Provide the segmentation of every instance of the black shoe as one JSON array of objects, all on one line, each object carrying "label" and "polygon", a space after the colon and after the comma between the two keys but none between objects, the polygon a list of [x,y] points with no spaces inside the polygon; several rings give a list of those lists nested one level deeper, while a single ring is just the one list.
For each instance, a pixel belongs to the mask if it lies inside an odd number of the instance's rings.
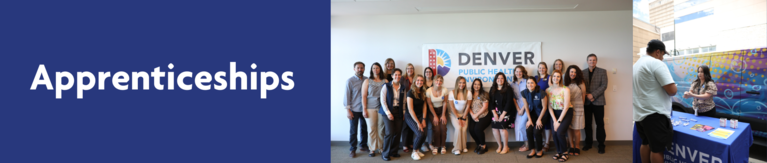
[{"label": "black shoe", "polygon": [[388,158],[390,157],[382,156],[382,159],[385,161],[389,161],[392,159]]},{"label": "black shoe", "polygon": [[369,157],[375,157],[376,153],[375,155],[375,152],[371,153],[369,153]]},{"label": "black shoe", "polygon": [[483,154],[488,151],[487,147],[484,147],[480,149],[478,153],[479,154]]},{"label": "black shoe", "polygon": [[603,148],[599,148],[598,151],[599,154],[604,154],[605,153],[605,149]]},{"label": "black shoe", "polygon": [[593,147],[589,146],[585,146],[582,148],[583,151],[587,151]]},{"label": "black shoe", "polygon": [[402,156],[397,153],[393,154],[392,153],[391,157],[400,158],[398,157]]},{"label": "black shoe", "polygon": [[475,153],[479,153],[480,147],[478,144],[474,151]]},{"label": "black shoe", "polygon": [[545,156],[545,152],[541,152],[541,155],[537,155],[536,153],[535,157],[537,158],[539,158],[543,157],[544,154]]}]

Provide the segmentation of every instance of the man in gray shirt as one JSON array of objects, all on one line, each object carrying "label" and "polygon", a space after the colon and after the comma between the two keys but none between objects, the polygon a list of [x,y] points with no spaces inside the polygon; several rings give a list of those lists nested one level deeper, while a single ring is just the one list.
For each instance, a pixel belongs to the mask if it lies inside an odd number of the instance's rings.
[{"label": "man in gray shirt", "polygon": [[349,119],[351,124],[350,135],[350,139],[349,141],[351,146],[350,151],[350,157],[354,158],[356,156],[357,140],[357,136],[358,124],[361,124],[360,128],[361,132],[360,134],[361,140],[359,143],[360,151],[369,152],[367,144],[367,136],[368,134],[366,121],[363,117],[362,90],[362,86],[363,82],[368,78],[363,75],[365,68],[365,64],[361,62],[355,62],[354,65],[354,69],[355,75],[351,77],[347,80],[344,96],[344,105],[347,112],[347,116]]},{"label": "man in gray shirt", "polygon": [[641,141],[640,152],[641,159],[643,163],[660,163],[664,162],[663,151],[671,148],[673,133],[673,127],[670,120],[671,104],[671,97],[677,93],[677,88],[666,64],[662,62],[664,54],[667,54],[664,43],[658,40],[650,40],[646,51],[648,55],[643,55],[633,66],[633,119],[635,122],[636,129],[641,139],[636,141]]}]

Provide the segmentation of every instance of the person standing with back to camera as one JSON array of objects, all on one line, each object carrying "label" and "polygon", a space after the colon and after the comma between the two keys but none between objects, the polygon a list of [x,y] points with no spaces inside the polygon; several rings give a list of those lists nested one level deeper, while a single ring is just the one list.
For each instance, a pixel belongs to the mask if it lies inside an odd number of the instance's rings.
[{"label": "person standing with back to camera", "polygon": [[664,43],[659,40],[650,40],[646,51],[648,55],[643,55],[633,66],[633,75],[632,79],[633,85],[633,118],[637,132],[641,140],[640,153],[641,159],[643,163],[664,163],[664,150],[672,150],[673,127],[671,124],[671,97],[675,95],[677,91],[676,85],[666,64],[662,62],[664,54],[667,54]]},{"label": "person standing with back to camera", "polygon": [[608,85],[607,70],[597,67],[597,56],[594,54],[589,54],[587,57],[588,68],[582,70],[585,83],[586,83],[586,99],[584,104],[585,122],[586,123],[584,128],[586,135],[583,150],[586,151],[592,148],[593,141],[592,118],[593,118],[596,124],[596,138],[599,144],[598,149],[598,153],[603,154],[605,153],[605,144],[606,134],[604,126],[604,121],[605,91]]}]

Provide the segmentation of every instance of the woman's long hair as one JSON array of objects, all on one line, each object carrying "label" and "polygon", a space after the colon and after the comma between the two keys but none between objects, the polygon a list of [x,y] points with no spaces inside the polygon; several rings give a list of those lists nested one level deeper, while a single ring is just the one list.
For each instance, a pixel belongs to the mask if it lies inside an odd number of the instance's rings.
[{"label": "woman's long hair", "polygon": [[[423,87],[425,84],[425,78],[422,75],[416,75],[416,77],[413,81],[413,82],[410,87],[410,90],[413,91],[413,94],[416,100],[417,99],[421,100],[425,93],[423,89]],[[424,80],[421,87],[417,87],[415,83],[419,77],[422,78],[424,78],[423,80]]]},{"label": "woman's long hair", "polygon": [[[373,74],[377,74],[378,79],[385,80],[383,79],[387,79],[386,78],[383,72],[384,71],[380,64],[377,62],[376,62],[371,65],[370,74],[370,78],[372,78],[376,75]],[[377,73],[374,72],[373,67],[376,67],[374,66],[378,66],[379,70],[379,72]]]},{"label": "woman's long hair", "polygon": [[464,83],[466,83],[466,81],[464,77],[462,76],[458,76],[455,82],[454,90],[453,91],[453,95],[456,96],[457,96],[459,92],[463,92],[464,100],[468,99],[466,95],[468,95],[465,93],[467,88],[469,87],[468,84],[464,84],[467,85],[462,89],[459,88],[460,81],[463,80],[464,80]]},{"label": "woman's long hair", "polygon": [[[564,80],[566,86],[569,86],[571,82],[572,84],[573,82],[577,85],[581,85],[579,84],[583,83],[583,76],[582,72],[578,66],[574,65],[570,65],[565,71],[567,75],[566,76]],[[571,69],[574,69],[576,73],[576,75],[575,79],[571,79],[569,75],[569,73]]]},{"label": "woman's long hair", "polygon": [[494,94],[497,90],[499,86],[497,82],[497,78],[498,80],[499,76],[503,76],[501,78],[503,79],[504,83],[501,87],[500,93],[505,93],[509,88],[510,90],[510,85],[504,73],[502,72],[498,72],[493,80],[493,83],[491,87],[490,94]]},{"label": "woman's long hair", "polygon": [[520,69],[522,70],[522,80],[523,79],[529,78],[528,77],[527,71],[524,66],[519,65],[515,67],[514,72],[513,78],[513,82],[518,82],[520,79],[519,80],[516,76],[516,72],[519,68]]},{"label": "woman's long hair", "polygon": [[[468,89],[471,91],[472,95],[476,95],[480,98],[486,100],[488,99],[488,95],[486,91],[484,89],[483,83],[479,78],[475,78],[472,83],[471,85],[471,89]],[[476,93],[473,87],[474,83],[475,83],[478,82],[480,86],[478,93],[477,91]]]},{"label": "woman's long hair", "polygon": [[710,74],[710,70],[708,66],[704,65],[700,65],[702,66],[699,66],[699,70],[700,68],[702,72],[703,70],[704,76],[705,81],[701,82],[699,76],[694,82],[694,83],[697,82],[697,84],[692,87],[694,88],[703,85],[704,85],[710,81],[713,82],[712,78]]}]

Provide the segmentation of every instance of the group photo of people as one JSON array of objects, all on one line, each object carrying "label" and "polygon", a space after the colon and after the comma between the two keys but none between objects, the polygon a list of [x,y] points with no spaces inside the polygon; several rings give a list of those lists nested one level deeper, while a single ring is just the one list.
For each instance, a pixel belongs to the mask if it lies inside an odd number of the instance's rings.
[{"label": "group photo of people", "polygon": [[[559,162],[564,162],[571,158],[581,155],[581,151],[597,150],[599,154],[605,153],[604,105],[608,79],[606,70],[597,66],[598,58],[596,54],[584,55],[583,61],[589,66],[581,68],[576,64],[566,65],[563,60],[557,59],[550,63],[539,62],[533,76],[524,66],[518,65],[513,67],[513,74],[495,73],[491,86],[485,86],[481,79],[468,80],[463,76],[447,78],[439,74],[431,67],[416,70],[412,62],[398,68],[393,58],[389,58],[380,63],[376,62],[367,64],[362,62],[351,63],[354,74],[346,80],[343,101],[350,125],[349,142],[349,157],[354,158],[366,154],[370,157],[379,157],[385,161],[408,155],[414,160],[420,160],[428,155],[435,157],[449,157],[442,154],[462,155],[469,154],[469,149],[473,149],[473,154],[480,155],[492,150],[499,154],[514,152],[525,152],[528,159],[547,157]],[[489,126],[496,144],[490,147],[485,139],[486,130]],[[518,148],[509,146],[509,138],[512,134],[515,139],[511,142],[522,142]],[[448,123],[452,127],[451,146],[447,145]],[[450,89],[444,85],[446,80],[453,80],[455,84]],[[474,143],[469,143],[469,135]]]}]

